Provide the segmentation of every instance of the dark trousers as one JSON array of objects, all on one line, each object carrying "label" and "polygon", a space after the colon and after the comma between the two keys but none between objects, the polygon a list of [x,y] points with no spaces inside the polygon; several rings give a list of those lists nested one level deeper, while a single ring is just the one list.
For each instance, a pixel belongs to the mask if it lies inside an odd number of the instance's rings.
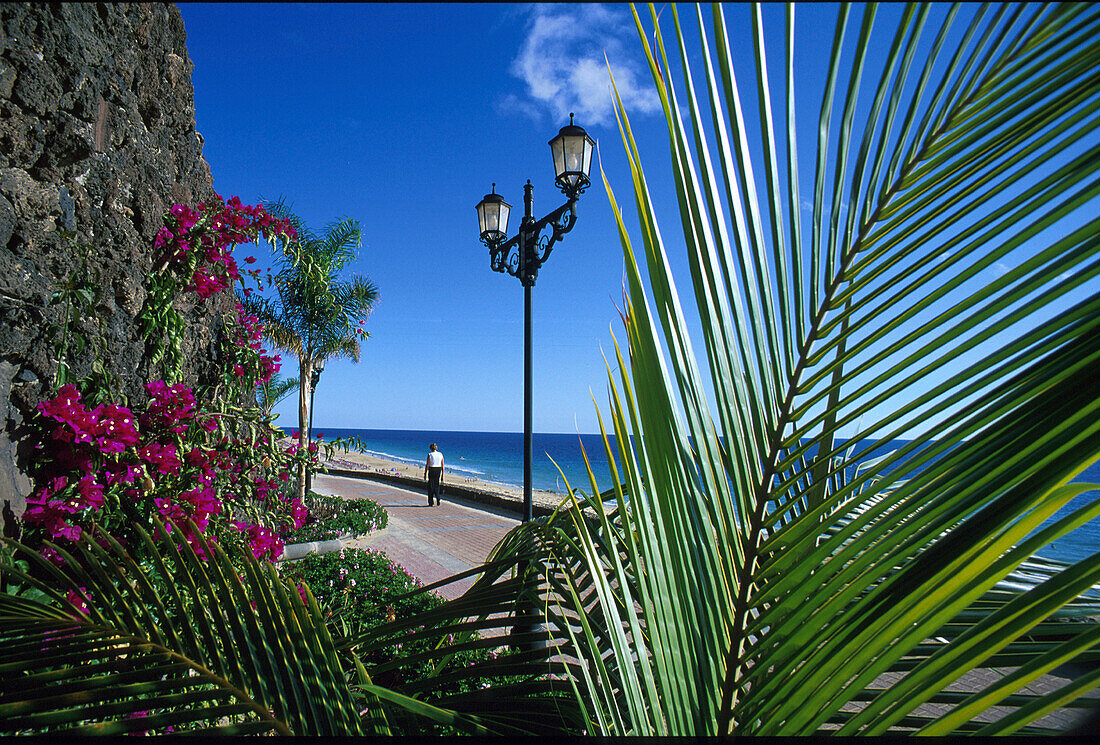
[{"label": "dark trousers", "polygon": [[428,501],[428,505],[431,506],[434,498],[436,504],[439,504],[439,499],[442,493],[441,479],[443,471],[443,467],[428,467],[428,490],[427,495]]}]

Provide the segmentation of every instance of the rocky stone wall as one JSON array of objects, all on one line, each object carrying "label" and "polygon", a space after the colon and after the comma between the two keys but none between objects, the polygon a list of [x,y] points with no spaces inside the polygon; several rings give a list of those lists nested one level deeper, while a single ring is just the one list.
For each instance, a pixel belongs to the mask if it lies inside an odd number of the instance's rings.
[{"label": "rocky stone wall", "polygon": [[[145,298],[144,282],[152,264],[152,243],[165,211],[174,203],[195,204],[214,196],[211,173],[202,153],[203,141],[195,128],[191,62],[185,46],[186,34],[178,7],[163,4],[1,3],[0,8],[0,427],[0,502],[8,500],[18,515],[32,486],[24,474],[31,454],[22,437],[26,420],[49,391],[57,369],[57,341],[49,326],[60,324],[63,307],[50,299],[61,283],[82,269],[82,254],[59,231],[75,231],[78,241],[91,246],[91,269],[98,274],[99,297],[77,329],[103,339],[99,356],[107,370],[122,379],[127,397],[140,401],[141,387],[156,371],[149,368],[135,318]],[[191,383],[209,373],[214,327],[210,303],[183,309],[189,324],[184,347],[186,377]],[[86,351],[68,359],[76,376],[88,375],[94,359]]]}]

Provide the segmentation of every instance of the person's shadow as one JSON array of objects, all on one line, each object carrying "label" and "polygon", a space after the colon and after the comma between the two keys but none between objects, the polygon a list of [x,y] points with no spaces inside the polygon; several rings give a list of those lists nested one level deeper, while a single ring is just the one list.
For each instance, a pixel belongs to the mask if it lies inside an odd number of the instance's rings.
[{"label": "person's shadow", "polygon": [[21,524],[11,507],[10,500],[4,500],[4,505],[0,514],[3,518],[3,537],[15,540],[19,539],[21,532]]}]

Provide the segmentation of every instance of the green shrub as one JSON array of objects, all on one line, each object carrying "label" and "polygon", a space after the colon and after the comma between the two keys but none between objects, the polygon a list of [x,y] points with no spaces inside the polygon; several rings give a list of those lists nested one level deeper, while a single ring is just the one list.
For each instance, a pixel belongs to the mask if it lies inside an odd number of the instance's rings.
[{"label": "green shrub", "polygon": [[347,500],[339,497],[325,496],[310,492],[308,499],[310,518],[298,529],[282,537],[286,544],[330,540],[345,535],[364,535],[385,528],[388,523],[388,515],[385,510],[372,500],[364,499]]},{"label": "green shrub", "polygon": [[[446,601],[436,592],[419,593],[404,597],[418,588],[422,583],[389,559],[384,552],[359,549],[345,549],[338,552],[311,555],[279,566],[283,575],[298,583],[307,583],[329,620],[329,625],[335,637],[354,637],[389,620],[408,618],[440,606]],[[416,637],[411,629],[408,638],[367,654],[362,658],[368,668],[408,655],[427,652],[431,649],[428,641]],[[371,676],[377,684],[391,687],[427,676],[432,672],[432,664],[425,661],[388,670]],[[493,651],[456,651],[451,665],[463,666],[492,657]],[[449,693],[481,686],[479,680],[450,691],[439,689],[437,693]]]}]

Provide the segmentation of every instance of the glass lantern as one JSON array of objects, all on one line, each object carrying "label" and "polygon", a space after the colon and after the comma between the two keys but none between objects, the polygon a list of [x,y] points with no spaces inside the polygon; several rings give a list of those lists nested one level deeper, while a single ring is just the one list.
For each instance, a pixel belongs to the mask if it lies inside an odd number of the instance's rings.
[{"label": "glass lantern", "polygon": [[589,175],[595,143],[582,128],[573,124],[574,114],[570,113],[570,124],[560,129],[558,135],[549,142],[552,151],[555,173],[555,182],[567,197],[572,198],[583,191],[589,184]]}]

